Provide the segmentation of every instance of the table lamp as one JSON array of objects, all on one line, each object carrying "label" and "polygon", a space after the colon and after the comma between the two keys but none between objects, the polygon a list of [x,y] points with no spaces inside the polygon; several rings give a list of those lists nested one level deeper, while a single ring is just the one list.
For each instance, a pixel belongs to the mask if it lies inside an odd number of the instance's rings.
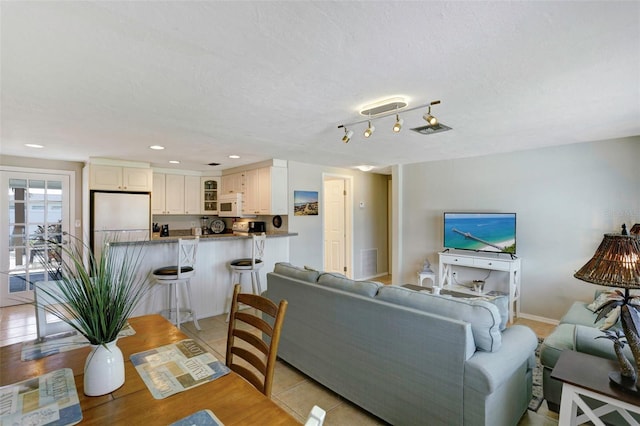
[{"label": "table lamp", "polygon": [[[630,303],[632,297],[629,292],[630,289],[640,289],[640,239],[634,236],[619,234],[605,234],[604,238],[592,258],[579,270],[575,273],[574,277],[587,282],[605,286],[623,288],[625,293],[619,292],[617,297],[613,297],[598,309],[599,314],[596,322],[616,307],[620,306],[620,317],[624,335],[634,357],[636,368],[640,365],[640,316],[638,312],[640,305]],[[610,381],[616,385],[632,392],[639,392],[636,383],[637,374],[624,374],[625,370],[621,362],[621,372],[613,372],[609,374]]]}]

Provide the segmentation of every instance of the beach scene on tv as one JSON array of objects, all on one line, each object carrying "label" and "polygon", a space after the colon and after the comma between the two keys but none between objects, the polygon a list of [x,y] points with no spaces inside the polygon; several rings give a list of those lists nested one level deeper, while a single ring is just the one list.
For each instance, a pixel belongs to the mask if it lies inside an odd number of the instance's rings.
[{"label": "beach scene on tv", "polygon": [[512,213],[444,213],[444,248],[509,253],[516,254],[516,215]]}]

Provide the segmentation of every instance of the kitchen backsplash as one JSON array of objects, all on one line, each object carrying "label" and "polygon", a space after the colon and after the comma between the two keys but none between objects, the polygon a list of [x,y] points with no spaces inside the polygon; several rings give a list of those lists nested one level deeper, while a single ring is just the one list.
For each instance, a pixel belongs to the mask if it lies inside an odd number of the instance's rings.
[{"label": "kitchen backsplash", "polygon": [[[201,219],[202,215],[152,215],[152,223],[157,223],[160,227],[164,224],[168,224],[171,231],[176,230],[189,230],[193,227],[201,227],[202,223]],[[273,216],[259,216],[249,219],[239,219],[237,220],[250,221],[264,221],[266,224],[266,230],[270,232],[273,231],[288,231],[288,219],[286,215],[281,216],[282,222],[281,228],[276,228],[273,224]],[[217,216],[207,216],[209,225],[214,219],[221,219],[225,222],[226,228],[226,232],[230,230],[234,220],[234,218],[220,218]]]}]

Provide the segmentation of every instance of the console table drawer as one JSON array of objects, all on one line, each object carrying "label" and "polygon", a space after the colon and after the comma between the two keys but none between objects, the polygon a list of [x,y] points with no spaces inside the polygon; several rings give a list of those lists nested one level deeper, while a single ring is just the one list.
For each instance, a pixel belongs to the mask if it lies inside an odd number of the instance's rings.
[{"label": "console table drawer", "polygon": [[509,271],[510,267],[510,263],[504,261],[489,259],[481,259],[475,258],[473,264],[473,266],[480,268],[488,269],[497,270]]},{"label": "console table drawer", "polygon": [[447,259],[444,261],[447,263],[455,265],[469,266],[472,267],[474,266],[474,259],[469,257],[459,256],[461,257],[455,256],[446,256],[446,258],[443,255],[443,259]]}]

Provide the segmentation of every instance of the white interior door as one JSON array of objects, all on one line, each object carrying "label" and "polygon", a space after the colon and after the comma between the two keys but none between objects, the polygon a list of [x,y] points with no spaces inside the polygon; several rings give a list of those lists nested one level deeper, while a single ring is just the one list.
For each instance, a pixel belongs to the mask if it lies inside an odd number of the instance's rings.
[{"label": "white interior door", "polygon": [[60,244],[66,242],[62,235],[69,232],[70,224],[70,175],[42,174],[8,171],[0,171],[0,199],[2,208],[0,214],[2,225],[0,231],[0,307],[31,302],[33,298],[33,283],[40,281],[54,280],[61,255]]},{"label": "white interior door", "polygon": [[324,240],[325,261],[324,270],[330,272],[338,272],[350,276],[351,272],[346,270],[346,248],[345,239],[346,235],[345,222],[345,204],[346,194],[345,181],[341,179],[324,180],[324,228],[325,242]]}]

